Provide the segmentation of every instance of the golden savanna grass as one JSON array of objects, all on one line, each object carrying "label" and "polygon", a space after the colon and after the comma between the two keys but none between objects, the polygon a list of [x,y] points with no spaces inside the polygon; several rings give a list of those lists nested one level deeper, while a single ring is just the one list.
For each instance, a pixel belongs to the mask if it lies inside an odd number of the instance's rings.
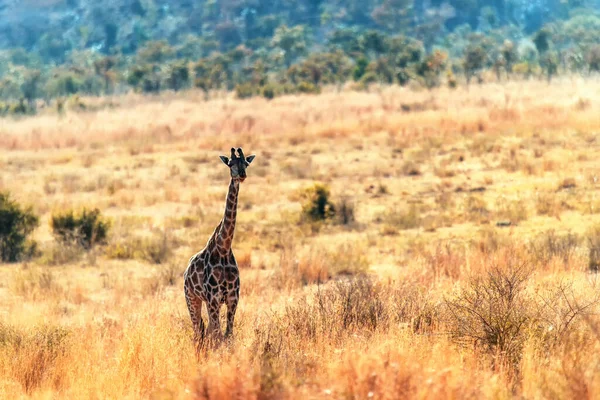
[{"label": "golden savanna grass", "polygon": [[[42,221],[34,233],[42,255],[24,263],[0,266],[0,398],[151,398],[155,399],[406,398],[598,398],[600,394],[600,321],[596,318],[599,286],[594,270],[600,265],[600,82],[576,78],[552,82],[518,82],[418,91],[395,87],[374,88],[367,92],[333,91],[316,96],[289,96],[270,100],[236,100],[227,94],[204,102],[202,93],[86,100],[99,110],[58,115],[48,111],[30,119],[3,120],[0,126],[0,186],[21,203],[32,205]],[[222,215],[229,171],[217,158],[233,145],[257,156],[241,189],[234,249],[241,268],[242,291],[232,342],[196,357],[182,289],[182,274],[190,256],[203,247]],[[108,242],[87,252],[53,241],[49,221],[54,211],[98,207],[111,223]],[[338,216],[327,223],[310,222],[301,216],[306,189],[317,183],[328,185]]]}]

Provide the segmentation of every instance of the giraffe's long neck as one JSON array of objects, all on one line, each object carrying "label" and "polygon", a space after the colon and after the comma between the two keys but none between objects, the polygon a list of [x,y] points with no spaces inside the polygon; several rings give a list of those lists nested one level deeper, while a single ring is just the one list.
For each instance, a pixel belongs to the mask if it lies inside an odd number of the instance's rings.
[{"label": "giraffe's long neck", "polygon": [[221,222],[220,227],[216,232],[217,235],[216,242],[219,252],[224,255],[230,251],[234,235],[236,219],[239,188],[239,181],[234,180],[232,179],[229,186],[226,202],[224,216]]}]

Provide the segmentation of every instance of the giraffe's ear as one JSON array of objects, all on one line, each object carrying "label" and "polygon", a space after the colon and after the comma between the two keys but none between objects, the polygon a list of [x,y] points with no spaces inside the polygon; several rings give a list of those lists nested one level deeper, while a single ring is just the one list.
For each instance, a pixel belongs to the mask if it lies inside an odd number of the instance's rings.
[{"label": "giraffe's ear", "polygon": [[229,166],[229,158],[225,156],[219,156],[223,163]]},{"label": "giraffe's ear", "polygon": [[246,156],[246,160],[248,163],[249,165],[252,162],[255,157],[255,155],[251,155],[247,157]]}]

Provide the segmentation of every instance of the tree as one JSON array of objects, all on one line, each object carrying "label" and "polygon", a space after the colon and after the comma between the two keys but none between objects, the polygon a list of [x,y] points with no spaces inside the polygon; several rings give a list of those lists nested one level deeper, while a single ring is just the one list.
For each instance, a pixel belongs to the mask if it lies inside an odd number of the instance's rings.
[{"label": "tree", "polygon": [[469,44],[465,50],[463,65],[464,64],[465,75],[468,83],[470,83],[471,78],[476,74],[478,74],[484,66],[486,61],[487,55],[485,51],[481,45],[475,44]]},{"label": "tree", "polygon": [[168,74],[167,83],[169,88],[175,91],[178,91],[188,86],[189,82],[189,69],[187,63],[183,61],[177,61],[169,66],[168,70]]},{"label": "tree", "polygon": [[367,67],[369,63],[368,59],[366,57],[362,56],[356,62],[355,69],[354,67],[353,73],[353,77],[354,81],[358,81],[362,78],[366,71]]},{"label": "tree", "polygon": [[393,32],[405,32],[409,26],[408,23],[412,14],[413,0],[383,0],[382,4],[374,9],[371,15],[374,21],[379,25]]},{"label": "tree", "polygon": [[273,47],[278,48],[283,52],[283,57],[286,68],[287,67],[291,66],[292,62],[299,57],[306,54],[308,46],[306,29],[303,25],[299,25],[289,28],[285,25],[280,25],[275,31],[271,43]]},{"label": "tree", "polygon": [[41,71],[37,70],[29,70],[25,73],[23,82],[21,85],[21,90],[25,99],[29,102],[30,107],[34,107],[34,101],[38,96],[38,92],[39,84],[41,76]]},{"label": "tree", "polygon": [[115,81],[116,77],[112,69],[116,64],[116,59],[113,57],[105,57],[101,59],[94,62],[94,69],[96,74],[103,79],[104,85],[104,92],[109,93],[111,85]]},{"label": "tree", "polygon": [[513,42],[509,40],[505,40],[500,50],[501,55],[503,59],[503,63],[507,76],[509,76],[512,70],[513,65],[518,61],[518,54]]},{"label": "tree", "polygon": [[162,63],[172,58],[175,54],[175,50],[169,45],[167,41],[163,40],[147,42],[143,48],[138,51],[138,58],[140,62],[151,63]]},{"label": "tree", "polygon": [[419,65],[417,69],[417,74],[422,77],[426,87],[431,88],[439,85],[441,74],[445,68],[448,56],[445,52],[436,49],[432,54],[428,55]]},{"label": "tree", "polygon": [[550,49],[551,41],[551,32],[545,28],[538,31],[534,37],[533,41],[539,54],[542,55]]},{"label": "tree", "polygon": [[589,72],[600,72],[600,45],[593,45],[588,52],[586,59],[587,60],[588,68]]},{"label": "tree", "polygon": [[376,58],[387,51],[389,47],[385,36],[379,32],[372,30],[368,30],[370,31],[365,32],[360,39],[360,45],[362,50],[365,54],[371,58]]},{"label": "tree", "polygon": [[555,51],[547,51],[541,58],[541,63],[543,67],[546,72],[546,76],[549,83],[552,78],[558,71],[558,66],[559,62],[558,55]]}]

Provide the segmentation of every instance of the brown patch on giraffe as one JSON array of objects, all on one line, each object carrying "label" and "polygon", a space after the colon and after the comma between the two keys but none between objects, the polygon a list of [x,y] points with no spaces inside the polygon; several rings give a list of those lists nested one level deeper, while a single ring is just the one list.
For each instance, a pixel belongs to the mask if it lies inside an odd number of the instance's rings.
[{"label": "brown patch on giraffe", "polygon": [[222,280],[223,272],[221,268],[214,268],[212,272],[212,274],[215,278],[218,281],[216,282],[221,282]]},{"label": "brown patch on giraffe", "polygon": [[212,265],[213,266],[218,264],[219,260],[219,253],[216,249],[211,253],[210,258],[210,265]]}]

